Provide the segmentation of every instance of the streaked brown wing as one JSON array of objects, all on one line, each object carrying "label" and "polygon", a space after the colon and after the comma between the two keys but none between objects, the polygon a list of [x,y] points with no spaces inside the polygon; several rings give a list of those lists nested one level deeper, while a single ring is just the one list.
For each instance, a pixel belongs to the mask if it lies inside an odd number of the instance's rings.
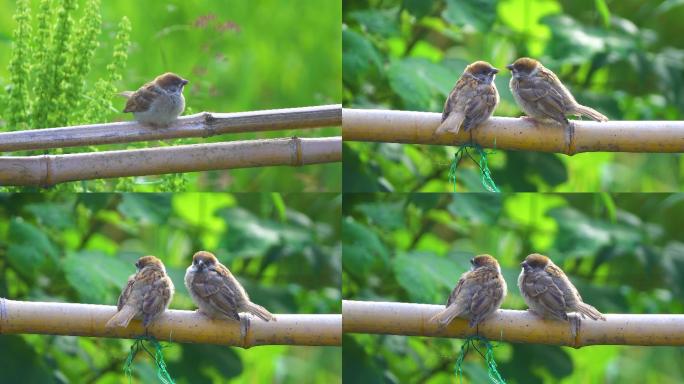
[{"label": "streaked brown wing", "polygon": [[549,312],[555,314],[553,315],[559,318],[566,318],[566,305],[563,293],[555,283],[554,283],[552,274],[547,273],[528,273],[525,280],[526,292],[535,299],[542,306]]},{"label": "streaked brown wing", "polygon": [[149,317],[153,316],[161,312],[165,309],[165,305],[168,301],[170,297],[170,290],[162,272],[158,271],[154,271],[149,278],[143,294],[142,309],[143,313],[145,316],[145,321],[147,321]]},{"label": "streaked brown wing", "polygon": [[458,282],[456,286],[452,291],[447,301],[446,307],[447,305],[447,307],[454,303],[458,297],[464,284],[465,278],[461,277]]},{"label": "streaked brown wing", "polygon": [[459,106],[458,103],[462,98],[463,93],[466,87],[466,80],[462,76],[457,82],[450,93],[446,101],[444,107],[441,121],[444,122],[450,113],[456,110],[456,111],[462,108],[462,106]]},{"label": "streaked brown wing", "polygon": [[573,305],[576,300],[582,301],[581,297],[575,286],[570,281],[566,276],[562,270],[555,265],[547,265],[545,269],[551,276],[554,284],[564,293],[564,300],[566,305]]},{"label": "streaked brown wing", "polygon": [[128,99],[125,108],[123,112],[144,112],[148,110],[151,104],[156,98],[160,93],[159,89],[152,83],[148,83],[132,94]]},{"label": "streaked brown wing", "polygon": [[503,295],[503,287],[498,277],[498,272],[488,268],[482,268],[473,272],[478,272],[477,280],[482,282],[481,286],[475,292],[470,307],[470,311],[474,317],[478,318],[497,309],[495,307]]},{"label": "streaked brown wing", "polygon": [[518,91],[519,96],[530,103],[535,103],[538,108],[545,116],[558,121],[566,121],[565,110],[562,94],[551,84],[544,78],[538,78],[533,80],[529,80],[523,83],[521,81]]},{"label": "streaked brown wing", "polygon": [[118,299],[117,304],[117,310],[121,310],[128,300],[135,280],[135,275],[131,275],[128,280],[126,286],[122,291]]},{"label": "streaked brown wing", "polygon": [[496,106],[496,90],[492,87],[480,87],[482,94],[474,94],[469,98],[465,108],[466,117],[463,123],[463,127],[466,131],[481,123],[489,117]]},{"label": "streaked brown wing", "polygon": [[226,277],[214,269],[209,269],[206,273],[197,275],[193,281],[193,288],[196,294],[202,297],[216,309],[225,315],[236,320],[240,320],[237,310],[236,295]]}]

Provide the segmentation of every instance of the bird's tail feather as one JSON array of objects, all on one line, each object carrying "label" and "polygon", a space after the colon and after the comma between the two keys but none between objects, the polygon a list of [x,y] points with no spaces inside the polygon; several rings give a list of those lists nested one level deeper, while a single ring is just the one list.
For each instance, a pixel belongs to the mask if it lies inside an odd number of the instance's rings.
[{"label": "bird's tail feather", "polygon": [[593,320],[601,320],[605,321],[606,319],[597,309],[590,305],[583,302],[579,304],[577,309],[579,313],[580,313],[587,316]]},{"label": "bird's tail feather", "polygon": [[137,312],[136,309],[129,306],[125,306],[120,310],[113,316],[109,319],[105,326],[106,328],[123,327],[123,328],[127,327],[130,322],[135,316]]},{"label": "bird's tail feather", "polygon": [[449,132],[455,134],[459,132],[462,124],[465,118],[465,114],[452,112],[447,117],[440,125],[435,131],[435,135],[440,135]]},{"label": "bird's tail feather", "polygon": [[460,315],[462,311],[460,311],[457,307],[452,305],[453,306],[448,306],[443,310],[433,316],[430,320],[430,322],[437,322],[439,329],[443,329],[456,317]]},{"label": "bird's tail feather", "polygon": [[265,321],[276,321],[276,317],[263,307],[257,304],[250,302],[245,309],[247,313],[248,312],[260,318]]},{"label": "bird's tail feather", "polygon": [[586,116],[596,121],[603,122],[608,121],[608,118],[604,115],[597,111],[589,107],[588,107],[581,105],[577,105],[576,109],[575,107],[575,112],[582,115]]}]

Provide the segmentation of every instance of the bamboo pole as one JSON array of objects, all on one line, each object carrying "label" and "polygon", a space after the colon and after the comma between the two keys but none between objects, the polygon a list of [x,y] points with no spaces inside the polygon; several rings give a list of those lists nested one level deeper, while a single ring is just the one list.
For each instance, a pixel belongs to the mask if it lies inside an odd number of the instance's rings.
[{"label": "bamboo pole", "polygon": [[[241,322],[211,320],[195,311],[167,310],[147,328],[147,335],[152,336],[161,341],[228,345],[246,348],[263,345],[341,346],[341,314],[276,314],[276,322],[265,322],[250,315],[241,315]],[[115,306],[84,304],[15,301],[0,298],[0,334],[41,334],[120,338],[135,338],[145,334],[145,330],[140,321],[135,320],[126,328],[106,329],[105,324],[117,310]]]},{"label": "bamboo pole", "polygon": [[624,314],[606,314],[607,321],[596,321],[578,318],[571,314],[572,321],[566,322],[541,319],[527,311],[513,310],[499,310],[475,329],[469,328],[467,320],[457,318],[442,332],[438,331],[437,324],[428,320],[445,306],[423,304],[355,301],[343,300],[342,312],[344,333],[362,333],[463,338],[477,333],[490,339],[511,342],[570,346],[575,348],[594,345],[684,346],[684,314],[668,315],[662,314],[646,315]]},{"label": "bamboo pole", "polygon": [[153,127],[141,124],[134,121],[91,125],[6,132],[0,133],[0,152],[44,149],[157,140],[162,140],[193,137],[207,137],[221,134],[321,127],[341,125],[341,104],[320,106],[230,113],[218,113],[206,112],[181,117],[168,127]]},{"label": "bamboo pole", "polygon": [[0,157],[0,185],[31,186],[49,186],[68,181],[187,172],[281,165],[297,166],[341,161],[341,136],[321,138],[288,138],[172,146],[131,150],[109,151],[60,155],[48,155],[21,157]]},{"label": "bamboo pole", "polygon": [[[497,149],[564,153],[568,155],[584,152],[652,152],[667,153],[684,152],[684,121],[618,121],[598,122],[573,120],[573,129],[567,131],[559,125],[547,122],[537,122],[528,118],[494,117],[472,130],[472,142],[484,147]],[[432,136],[441,121],[441,113],[403,111],[346,109],[342,110],[343,128],[343,140],[348,141],[359,141],[451,145],[461,145],[471,142],[470,132],[461,131],[457,136],[450,133],[438,136]]]}]

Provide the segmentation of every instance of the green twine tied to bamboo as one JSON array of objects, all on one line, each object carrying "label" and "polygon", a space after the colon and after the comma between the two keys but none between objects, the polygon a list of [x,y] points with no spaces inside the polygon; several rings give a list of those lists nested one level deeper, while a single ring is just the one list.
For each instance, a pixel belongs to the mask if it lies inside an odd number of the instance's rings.
[{"label": "green twine tied to bamboo", "polygon": [[[481,175],[481,181],[484,188],[490,192],[500,192],[492,177],[488,166],[487,153],[479,144],[468,143],[459,147],[454,156],[454,158],[451,163],[449,174],[449,179],[453,186],[453,192],[455,193],[457,188],[456,175],[456,171],[458,166],[465,154],[479,167]],[[475,149],[478,153],[480,157],[479,161],[475,160],[475,159],[468,150],[470,148]]]},{"label": "green twine tied to bamboo", "polygon": [[[124,365],[123,369],[131,384],[132,378],[132,363],[138,352],[142,349],[153,359],[157,367],[157,377],[162,384],[175,384],[167,369],[162,350],[164,348],[155,338],[148,336],[140,336],[135,339]],[[151,343],[155,350],[153,354],[144,344],[144,340]]]},{"label": "green twine tied to bamboo", "polygon": [[[487,338],[477,335],[473,335],[466,338],[460,352],[456,362],[456,374],[459,379],[459,383],[462,383],[463,374],[462,369],[463,361],[471,346],[484,358],[487,366],[488,376],[492,383],[499,384],[504,384],[506,383],[498,371],[496,362],[494,358],[493,346]],[[486,351],[484,354],[480,351],[474,341],[484,344]]]}]

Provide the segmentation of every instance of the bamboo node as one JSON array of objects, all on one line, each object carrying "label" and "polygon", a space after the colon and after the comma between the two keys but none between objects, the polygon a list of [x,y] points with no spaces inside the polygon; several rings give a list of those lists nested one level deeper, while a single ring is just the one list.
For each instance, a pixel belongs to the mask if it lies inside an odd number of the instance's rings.
[{"label": "bamboo node", "polygon": [[293,147],[292,150],[292,164],[296,166],[302,166],[303,164],[302,143],[301,139],[295,136],[293,136],[291,142]]},{"label": "bamboo node", "polygon": [[576,349],[582,347],[581,339],[580,335],[581,327],[581,319],[578,313],[573,316],[568,316],[569,322],[571,340],[571,344],[570,346]]},{"label": "bamboo node", "polygon": [[212,113],[208,112],[203,112],[202,114],[203,120],[204,118],[206,136],[203,137],[209,137],[213,136],[217,134],[216,130],[215,123],[217,120]]},{"label": "bamboo node", "polygon": [[565,146],[563,151],[565,155],[571,156],[577,153],[576,150],[576,137],[575,132],[576,126],[574,121],[570,121],[565,131]]},{"label": "bamboo node", "polygon": [[249,339],[249,334],[251,327],[251,320],[249,316],[240,316],[240,347],[247,349],[251,346],[251,344],[248,339]]},{"label": "bamboo node", "polygon": [[53,185],[54,185],[53,158],[51,155],[44,155],[45,167],[45,176],[44,180],[43,187],[49,187]]},{"label": "bamboo node", "polygon": [[8,314],[7,303],[7,299],[3,298],[0,298],[0,334],[2,334],[2,326],[3,322],[7,321],[9,317]]}]

